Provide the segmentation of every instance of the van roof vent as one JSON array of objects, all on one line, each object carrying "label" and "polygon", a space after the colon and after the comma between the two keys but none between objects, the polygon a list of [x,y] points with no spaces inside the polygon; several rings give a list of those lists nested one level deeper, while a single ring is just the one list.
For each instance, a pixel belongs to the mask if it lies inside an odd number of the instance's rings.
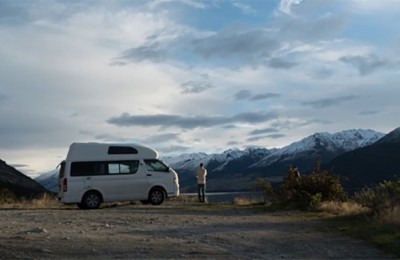
[{"label": "van roof vent", "polygon": [[110,146],[108,149],[108,154],[138,154],[138,153],[137,149],[133,148],[134,147],[122,146]]}]

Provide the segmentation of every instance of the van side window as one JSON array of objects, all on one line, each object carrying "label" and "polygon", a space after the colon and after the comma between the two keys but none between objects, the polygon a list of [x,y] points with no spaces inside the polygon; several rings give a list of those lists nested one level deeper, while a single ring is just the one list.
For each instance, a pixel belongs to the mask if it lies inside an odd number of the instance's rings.
[{"label": "van side window", "polygon": [[135,148],[126,146],[110,146],[108,149],[108,154],[138,154],[138,152]]},{"label": "van side window", "polygon": [[137,172],[139,163],[138,161],[125,161],[123,162],[109,162],[108,165],[108,173],[111,174],[133,174]]},{"label": "van side window", "polygon": [[139,164],[139,161],[112,161],[108,162],[71,162],[71,176],[87,176],[98,175],[119,174],[133,174],[137,172]]},{"label": "van side window", "polygon": [[169,172],[169,166],[168,168],[165,164],[158,160],[145,160],[146,167],[147,171],[167,172]]},{"label": "van side window", "polygon": [[71,176],[87,176],[98,175],[102,175],[106,174],[105,170],[104,163],[100,162],[72,162],[71,165]]}]

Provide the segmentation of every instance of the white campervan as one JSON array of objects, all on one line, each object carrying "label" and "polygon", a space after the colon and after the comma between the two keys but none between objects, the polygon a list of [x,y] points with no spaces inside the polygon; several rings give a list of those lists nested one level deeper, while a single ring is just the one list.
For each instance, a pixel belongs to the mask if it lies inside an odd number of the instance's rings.
[{"label": "white campervan", "polygon": [[94,209],[99,207],[102,202],[126,201],[139,200],[145,203],[149,203],[156,205],[162,204],[167,197],[179,196],[179,183],[177,173],[158,159],[159,156],[157,151],[153,149],[142,145],[132,144],[79,143],[74,143],[70,146],[66,160],[60,164],[59,179],[59,185],[60,187],[58,195],[60,201],[66,204],[77,204],[80,208],[89,209]]}]

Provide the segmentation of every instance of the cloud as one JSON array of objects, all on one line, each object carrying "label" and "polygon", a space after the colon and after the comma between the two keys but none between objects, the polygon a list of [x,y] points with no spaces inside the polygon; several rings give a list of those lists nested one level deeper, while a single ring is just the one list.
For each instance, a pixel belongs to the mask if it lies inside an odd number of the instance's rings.
[{"label": "cloud", "polygon": [[225,144],[228,146],[235,146],[240,145],[240,142],[234,141],[230,141]]},{"label": "cloud", "polygon": [[271,55],[273,51],[277,51],[280,46],[279,41],[274,38],[268,30],[260,29],[244,30],[239,27],[233,27],[214,34],[207,37],[194,39],[191,43],[191,47],[193,52],[204,59],[216,58],[223,59],[229,58],[232,59],[240,59],[242,62],[259,63]]},{"label": "cloud", "polygon": [[172,23],[169,27],[156,31],[153,35],[146,38],[145,42],[124,51],[111,60],[110,65],[115,66],[123,66],[131,62],[149,61],[155,63],[161,63],[172,60],[191,67],[203,65],[209,67],[217,66],[234,68],[248,66],[255,68],[265,66],[277,69],[290,69],[301,64],[293,60],[293,56],[289,56],[291,50],[296,43],[306,44],[313,41],[328,40],[337,35],[345,25],[346,19],[345,15],[327,15],[313,19],[303,19],[292,17],[274,20],[266,26],[250,28],[242,24],[235,24],[218,31],[199,31],[195,29],[177,25]]},{"label": "cloud", "polygon": [[122,66],[127,63],[123,60],[128,60],[132,61],[139,62],[146,60],[151,61],[156,63],[163,62],[169,58],[170,54],[166,48],[162,47],[160,43],[156,42],[150,44],[134,48],[129,49],[123,52],[121,56],[113,59],[114,61],[110,63],[115,66]]},{"label": "cloud", "polygon": [[234,96],[234,99],[237,100],[244,100],[249,99],[252,95],[251,91],[247,90],[240,90],[242,91],[238,91]]},{"label": "cloud", "polygon": [[344,63],[350,64],[358,69],[360,75],[363,76],[368,75],[372,73],[381,68],[390,67],[391,67],[391,63],[388,60],[379,58],[377,55],[371,54],[367,56],[356,55],[358,56],[344,56],[338,59]]},{"label": "cloud", "polygon": [[298,119],[288,119],[284,120],[277,120],[271,123],[271,127],[281,130],[288,130],[295,129],[313,124],[320,124],[325,125],[330,124],[333,122],[332,121],[324,119],[301,120]]},{"label": "cloud", "polygon": [[302,104],[305,106],[310,106],[314,108],[323,108],[337,105],[343,102],[350,101],[358,98],[358,96],[352,95],[346,95],[348,96],[343,96],[332,98],[327,98],[313,101],[303,102]]},{"label": "cloud", "polygon": [[263,129],[260,129],[254,130],[249,133],[251,135],[256,135],[268,133],[278,132],[279,130],[275,128],[267,128]]},{"label": "cloud", "polygon": [[145,126],[143,127],[151,126],[172,127],[176,127],[184,129],[205,128],[235,123],[248,123],[255,124],[270,121],[278,116],[274,113],[252,112],[240,113],[231,117],[223,116],[194,116],[190,117],[186,116],[158,114],[159,115],[140,115],[136,116],[125,113],[120,116],[111,118],[107,120],[107,123],[118,126],[124,127]]},{"label": "cloud", "polygon": [[293,15],[291,10],[293,5],[297,5],[301,3],[303,1],[301,0],[281,0],[279,4],[278,10],[288,15]]},{"label": "cloud", "polygon": [[300,65],[296,62],[293,62],[285,60],[278,58],[273,58],[271,59],[270,59],[268,63],[267,63],[269,67],[276,69],[289,69],[295,66]]},{"label": "cloud", "polygon": [[11,164],[9,165],[15,168],[25,168],[29,167],[29,165],[23,164]]},{"label": "cloud", "polygon": [[146,138],[143,141],[146,143],[153,143],[151,144],[157,143],[161,143],[173,141],[177,141],[181,142],[182,141],[179,136],[181,135],[177,133],[165,133],[167,134],[156,135]]},{"label": "cloud", "polygon": [[279,94],[271,93],[264,93],[266,94],[262,94],[254,95],[254,96],[250,98],[250,100],[255,101],[263,100],[268,99],[279,97],[281,96]]},{"label": "cloud", "polygon": [[320,68],[316,70],[315,70],[311,76],[317,79],[325,79],[331,77],[334,73],[335,72],[331,69],[325,68]]},{"label": "cloud", "polygon": [[269,93],[259,94],[253,95],[251,91],[247,90],[242,90],[235,93],[234,98],[236,101],[245,100],[257,101],[262,100],[274,98],[276,98],[280,96],[281,95],[273,93]]},{"label": "cloud", "polygon": [[0,93],[0,104],[7,99],[7,96],[3,94]]},{"label": "cloud", "polygon": [[202,2],[193,0],[152,0],[154,1],[150,1],[149,6],[151,8],[156,8],[164,4],[171,3],[179,3],[193,8],[200,9],[205,9],[209,6]]},{"label": "cloud", "polygon": [[24,23],[30,21],[27,9],[23,7],[22,3],[20,4],[16,1],[0,1],[0,24],[12,24],[14,25],[19,24],[19,25]]},{"label": "cloud", "polygon": [[[99,140],[105,142],[121,142],[121,143],[125,142],[129,142],[133,141],[129,138],[126,138],[124,137],[111,134],[99,134],[94,136],[95,140]],[[79,131],[82,133],[84,133],[84,131]],[[91,135],[90,133],[89,135]]]},{"label": "cloud", "polygon": [[157,150],[163,153],[182,153],[187,151],[191,149],[191,147],[184,146],[180,145],[169,145],[171,146],[162,147],[158,147]]},{"label": "cloud", "polygon": [[243,3],[237,2],[233,2],[233,4],[232,5],[237,8],[241,10],[244,14],[256,15],[257,14],[257,10],[256,10],[249,5]]},{"label": "cloud", "polygon": [[274,139],[282,138],[286,136],[287,135],[281,134],[272,134],[270,135],[260,136],[250,137],[245,140],[248,142],[255,142],[260,140],[269,138]]},{"label": "cloud", "polygon": [[377,114],[381,112],[382,111],[376,110],[364,110],[366,111],[362,111],[358,114],[362,116],[367,116]]},{"label": "cloud", "polygon": [[180,93],[187,94],[196,94],[201,93],[213,87],[210,81],[209,82],[209,78],[208,74],[201,74],[199,80],[192,80],[185,82],[181,84],[182,92]]}]

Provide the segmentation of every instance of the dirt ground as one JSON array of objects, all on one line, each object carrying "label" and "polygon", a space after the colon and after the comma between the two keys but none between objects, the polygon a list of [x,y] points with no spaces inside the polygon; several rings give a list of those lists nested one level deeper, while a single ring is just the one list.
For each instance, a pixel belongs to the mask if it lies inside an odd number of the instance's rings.
[{"label": "dirt ground", "polygon": [[113,258],[132,259],[210,258],[215,259],[335,259],[376,259],[391,258],[391,256],[371,247],[364,242],[335,234],[319,231],[324,223],[317,220],[293,217],[295,213],[255,211],[247,208],[235,208],[185,202],[168,202],[161,206],[137,205],[122,205],[94,210],[79,210],[74,207],[62,209],[45,209],[23,210],[0,209],[0,259],[7,259],[109,259]]}]

